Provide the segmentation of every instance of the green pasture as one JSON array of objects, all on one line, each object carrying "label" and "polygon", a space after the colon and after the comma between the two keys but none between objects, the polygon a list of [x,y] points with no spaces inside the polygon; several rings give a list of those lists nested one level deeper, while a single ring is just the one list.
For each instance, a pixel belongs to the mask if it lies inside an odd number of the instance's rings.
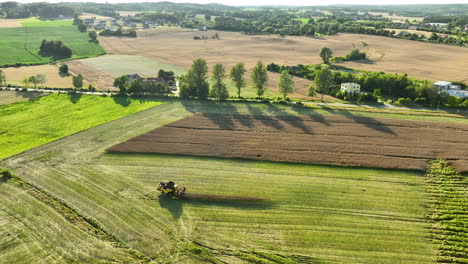
[{"label": "green pasture", "polygon": [[21,19],[19,20],[23,27],[57,27],[72,26],[74,21],[70,19],[66,20],[40,20],[39,18],[35,17],[30,17],[32,18]]},{"label": "green pasture", "polygon": [[[169,101],[155,107],[80,132],[4,160],[0,165],[8,168],[27,181],[63,201],[85,216],[93,219],[125,245],[148,257],[155,263],[416,263],[432,263],[435,259],[435,251],[429,239],[424,218],[427,196],[423,172],[415,172],[268,162],[170,155],[106,154],[106,149],[118,143],[198,112],[280,115],[306,114],[318,116],[331,113],[324,110],[288,107],[277,105],[191,101]],[[119,250],[95,238],[79,240],[75,247],[70,247],[70,236],[57,236],[52,239],[43,239],[44,224],[54,214],[29,216],[21,228],[14,228],[28,198],[22,198],[11,209],[7,205],[0,207],[0,219],[11,235],[24,237],[0,252],[0,259],[7,257],[17,263],[43,262],[64,256],[77,262],[106,262],[108,255]],[[158,198],[155,188],[158,182],[172,179],[192,193],[264,197],[268,202],[248,203],[219,201],[182,200],[178,201]],[[1,200],[13,192],[10,182],[0,183]],[[68,232],[69,224],[51,229],[59,234]],[[125,262],[125,255],[115,255],[114,262]],[[53,119],[42,119],[42,125],[61,121]],[[351,118],[359,112],[342,112]],[[107,251],[95,252],[98,246],[103,247]],[[52,225],[61,219],[52,219]],[[82,105],[83,111],[91,106]],[[95,101],[93,105],[104,104]]]},{"label": "green pasture", "polygon": [[147,77],[153,76],[157,76],[160,69],[168,71],[172,71],[178,76],[186,73],[186,70],[172,65],[163,63],[140,56],[134,55],[108,55],[104,56],[82,60],[82,62],[89,64],[100,70],[101,70],[115,77],[128,74],[133,74],[137,73],[142,76]]},{"label": "green pasture", "polygon": [[47,96],[6,105],[0,105],[0,159],[20,153],[31,148],[36,147],[94,126],[111,121],[160,104],[162,102],[132,100],[128,98],[114,97],[106,97],[83,95],[60,95],[54,94]]},{"label": "green pasture", "polygon": [[292,20],[301,21],[303,25],[304,24],[308,24],[308,21],[311,19],[307,18],[292,18]]},{"label": "green pasture", "polygon": [[87,32],[80,32],[76,27],[71,25],[71,21],[67,20],[55,21],[37,21],[33,19],[27,19],[22,23],[24,27],[10,28],[0,28],[0,66],[8,64],[9,65],[18,63],[25,64],[34,64],[47,63],[51,57],[43,57],[39,54],[39,50],[42,40],[60,40],[64,42],[66,46],[71,47],[73,54],[72,59],[98,56],[105,53],[104,49],[98,44],[90,42]]}]

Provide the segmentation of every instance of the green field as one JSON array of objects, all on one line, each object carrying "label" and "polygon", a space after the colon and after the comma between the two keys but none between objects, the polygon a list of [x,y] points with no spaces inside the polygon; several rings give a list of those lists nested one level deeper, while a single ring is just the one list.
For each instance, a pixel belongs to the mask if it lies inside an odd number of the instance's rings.
[{"label": "green field", "polygon": [[[260,104],[215,103],[194,101],[170,101],[161,105],[84,131],[4,160],[1,165],[11,169],[27,181],[70,205],[83,215],[93,219],[123,244],[150,258],[156,263],[280,263],[431,263],[435,258],[435,251],[429,239],[424,218],[424,204],[427,198],[423,173],[399,171],[252,161],[165,155],[106,154],[105,148],[197,112],[265,114],[269,115],[328,114],[327,110],[319,110]],[[30,215],[24,212],[36,202],[8,182],[0,185],[0,196],[6,203],[1,205],[0,218],[3,227],[0,232],[8,232],[11,236],[1,238],[0,242],[17,237],[6,249],[0,251],[0,259],[11,259],[18,263],[38,262],[57,259],[87,262],[105,261],[111,254],[116,262],[123,262],[129,258],[127,251],[87,234],[73,229],[73,224],[67,224],[54,213]],[[271,201],[259,204],[246,204],[217,201],[179,201],[158,199],[155,189],[157,182],[172,179],[193,193],[254,196],[266,198]],[[71,246],[71,235],[84,238]],[[8,197],[14,194],[18,197],[16,204]],[[346,116],[360,114],[356,112],[343,112]],[[20,223],[16,220],[24,215],[26,219]],[[47,207],[38,203],[37,210]],[[101,253],[95,248],[104,248]]]},{"label": "green field", "polygon": [[59,27],[68,26],[68,27],[73,25],[73,20],[41,20],[35,17],[30,18],[22,19],[19,20],[23,27]]},{"label": "green field", "polygon": [[38,54],[40,45],[43,39],[52,40],[62,40],[66,45],[72,49],[73,54],[72,59],[97,56],[106,53],[99,44],[89,42],[89,38],[87,33],[78,31],[76,27],[71,25],[71,21],[67,20],[59,21],[43,21],[32,19],[28,19],[21,23],[25,26],[14,28],[0,28],[0,66],[8,64],[9,65],[20,63],[24,64],[37,63],[47,63],[50,57],[43,57]]},{"label": "green field", "polygon": [[179,68],[175,66],[163,63],[146,58],[141,56],[131,55],[107,55],[94,58],[85,59],[82,62],[89,64],[115,77],[118,77],[122,75],[138,73],[140,75],[144,77],[157,76],[159,70],[162,69],[168,71],[172,71],[178,76],[186,73],[186,70]]},{"label": "green field", "polygon": [[161,104],[161,102],[151,101],[146,102],[137,100],[131,100],[127,98],[113,97],[115,98],[84,95],[60,95],[54,94],[32,100],[5,105],[0,105],[0,159],[7,157],[52,141],[109,121],[120,118],[151,107]]},{"label": "green field", "polygon": [[294,18],[291,20],[301,21],[302,23],[303,24],[307,24],[310,19],[308,18]]}]

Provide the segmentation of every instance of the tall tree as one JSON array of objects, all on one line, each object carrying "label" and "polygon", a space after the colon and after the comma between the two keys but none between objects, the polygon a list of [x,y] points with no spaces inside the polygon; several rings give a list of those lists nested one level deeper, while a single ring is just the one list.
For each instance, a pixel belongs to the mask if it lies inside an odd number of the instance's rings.
[{"label": "tall tree", "polygon": [[143,85],[141,80],[137,79],[136,79],[132,81],[129,88],[128,87],[128,92],[131,93],[142,93],[143,91]]},{"label": "tall tree", "polygon": [[25,88],[28,88],[30,83],[30,78],[29,77],[25,77],[22,81],[23,85],[24,83]]},{"label": "tall tree", "polygon": [[332,57],[333,53],[331,49],[327,47],[322,47],[320,50],[319,54],[325,64],[329,64]]},{"label": "tall tree", "polygon": [[215,64],[213,67],[213,74],[212,78],[213,82],[211,93],[211,96],[220,100],[224,100],[228,98],[229,96],[224,80],[226,73],[224,66],[221,64]]},{"label": "tall tree", "polygon": [[123,76],[117,77],[114,81],[113,86],[119,88],[119,92],[123,94],[125,94],[126,93],[129,80],[129,78],[125,75],[121,75]]},{"label": "tall tree", "polygon": [[231,68],[230,75],[231,78],[234,82],[237,89],[237,93],[239,98],[241,97],[241,89],[245,86],[246,82],[244,76],[244,75],[246,71],[244,64],[245,63],[239,62],[241,63],[238,63]]},{"label": "tall tree", "polygon": [[42,85],[47,82],[47,80],[46,75],[42,74],[38,74],[35,76],[35,80],[37,84],[41,84]]},{"label": "tall tree", "polygon": [[0,85],[3,84],[4,84],[5,87],[6,85],[6,76],[3,70],[1,68],[0,71]]},{"label": "tall tree", "polygon": [[321,94],[321,100],[323,101],[324,94],[326,93],[328,94],[334,82],[331,70],[329,68],[325,68],[316,72],[316,75],[314,80],[316,87],[317,85],[318,90]]},{"label": "tall tree", "polygon": [[263,96],[268,79],[268,76],[266,68],[262,62],[258,61],[256,66],[253,68],[251,76],[252,81],[254,86],[257,90],[257,96],[259,97]]},{"label": "tall tree", "polygon": [[81,74],[77,75],[79,76],[73,77],[73,86],[78,89],[79,89],[83,87],[83,78]]},{"label": "tall tree", "polygon": [[32,83],[34,88],[36,88],[37,82],[38,84],[36,77],[37,76],[30,76],[29,78],[29,82]]},{"label": "tall tree", "polygon": [[185,76],[181,77],[179,82],[180,84],[180,96],[184,98],[193,97],[206,98],[209,93],[209,84],[207,81],[207,77],[208,67],[206,61],[200,58],[194,61],[191,68]]},{"label": "tall tree", "polygon": [[278,84],[279,91],[283,96],[284,99],[286,99],[288,95],[294,92],[294,82],[291,75],[285,70],[284,69],[281,73],[280,78]]}]

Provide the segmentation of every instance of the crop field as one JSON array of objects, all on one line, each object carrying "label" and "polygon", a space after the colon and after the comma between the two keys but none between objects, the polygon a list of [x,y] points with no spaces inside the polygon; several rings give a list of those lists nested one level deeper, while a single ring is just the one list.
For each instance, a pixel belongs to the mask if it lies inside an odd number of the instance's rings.
[{"label": "crop field", "polygon": [[[36,66],[31,66],[13,67],[3,68],[7,79],[7,83],[16,86],[16,85],[23,86],[22,80],[26,77],[34,76],[38,74],[44,74],[47,80],[45,84],[40,84],[40,86],[55,88],[69,88],[73,87],[72,80],[70,76],[63,75],[59,73],[58,67],[54,65],[34,65]],[[32,84],[29,85],[32,87]]]},{"label": "crop field", "polygon": [[44,95],[43,93],[26,92],[18,91],[0,91],[0,105],[4,105],[16,102],[28,100],[34,100],[34,99]]},{"label": "crop field", "polygon": [[[127,248],[134,250],[133,256],[145,256],[158,263],[310,263],[429,263],[435,260],[436,253],[428,237],[424,215],[424,203],[427,198],[424,178],[420,172],[282,163],[160,154],[116,154],[106,153],[107,148],[199,112],[229,114],[255,112],[259,115],[292,116],[309,114],[324,117],[328,111],[259,104],[242,104],[188,101],[170,101],[161,105],[75,134],[4,160],[0,165],[8,168],[31,184],[70,206],[83,217],[94,220],[96,224],[120,242],[118,247],[79,228],[80,222],[70,222],[59,229],[53,224],[64,220],[57,215],[58,210],[50,209],[50,214],[27,214],[27,218],[19,223],[17,217],[24,215],[21,205],[36,204],[11,182],[0,183],[0,197],[8,202],[0,207],[2,226],[1,232],[8,233],[1,241],[13,241],[7,249],[0,251],[0,259],[14,259],[18,263],[37,261],[60,262],[61,258],[86,262],[108,261],[110,253],[114,262],[130,262]],[[193,194],[222,195],[236,195],[263,198],[265,202],[248,203],[231,201],[201,200],[170,200],[158,196],[155,189],[158,182],[172,179]],[[83,237],[75,247],[70,246],[70,236]],[[21,198],[14,204],[8,196],[13,194]],[[68,236],[51,236],[52,231]],[[39,202],[36,211],[47,206]],[[50,220],[51,229],[44,225]]]},{"label": "crop field", "polygon": [[72,49],[73,53],[72,59],[87,57],[92,57],[100,55],[105,52],[99,44],[89,42],[89,38],[86,32],[81,32],[75,27],[71,25],[71,21],[67,20],[61,21],[44,21],[28,20],[22,23],[27,26],[11,28],[0,28],[0,62],[0,66],[5,65],[10,65],[18,63],[47,63],[50,57],[43,57],[38,54],[40,45],[43,39],[52,40],[62,40],[66,45]]},{"label": "crop field", "polygon": [[20,22],[16,19],[0,19],[0,28],[18,27],[20,27],[22,26]]},{"label": "crop field", "polygon": [[27,150],[50,142],[88,128],[111,121],[160,104],[162,102],[133,100],[119,97],[108,98],[86,95],[57,95],[55,94],[42,97],[32,101],[26,101],[0,106],[0,150],[0,160]]},{"label": "crop field", "polygon": [[[370,55],[370,61],[362,62],[346,62],[341,65],[364,70],[391,73],[407,73],[410,77],[433,80],[468,81],[468,74],[465,70],[468,59],[468,53],[466,48],[377,36],[345,33],[332,36],[317,37],[313,38],[292,36],[282,37],[275,35],[260,36],[244,35],[232,32],[208,31],[204,32],[186,32],[159,34],[154,36],[142,36],[135,38],[100,37],[101,44],[108,53],[127,55],[139,55],[188,70],[193,60],[199,57],[207,59],[209,66],[220,62],[229,67],[238,62],[245,62],[248,69],[252,68],[259,59],[267,63],[275,62],[282,65],[313,64],[322,63],[318,53],[321,47],[326,46],[331,48],[336,56],[344,56],[356,47],[362,49],[362,42],[367,42],[369,49],[364,51]],[[193,36],[213,36],[217,32],[222,40],[193,40]],[[305,95],[307,84],[299,85],[298,92]],[[272,82],[278,78],[272,75]]]},{"label": "crop field", "polygon": [[94,67],[111,75],[114,77],[118,77],[122,75],[138,73],[144,77],[157,76],[159,70],[161,69],[173,71],[178,76],[186,73],[186,70],[174,66],[149,59],[145,57],[140,56],[126,55],[107,55],[94,58],[90,58],[81,60],[81,62],[89,64]]},{"label": "crop field", "polygon": [[391,15],[389,13],[385,12],[367,12],[372,15],[377,16],[381,15],[382,17],[387,18],[394,22],[399,22],[403,23],[407,20],[409,20],[411,22],[422,22],[424,18],[425,17],[416,17],[400,16],[395,14]]},{"label": "crop field", "polygon": [[451,160],[455,165],[468,171],[468,140],[466,136],[468,125],[409,121],[360,117],[329,116],[321,118],[314,116],[282,117],[234,115],[200,114],[170,124],[110,148],[110,152],[180,154],[265,160],[371,167],[424,170],[427,166],[427,161],[439,157]]}]

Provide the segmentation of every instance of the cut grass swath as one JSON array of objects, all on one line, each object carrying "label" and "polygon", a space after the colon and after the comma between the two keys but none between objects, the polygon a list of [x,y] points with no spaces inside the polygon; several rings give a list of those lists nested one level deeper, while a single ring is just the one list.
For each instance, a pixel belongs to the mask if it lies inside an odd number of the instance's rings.
[{"label": "cut grass swath", "polygon": [[467,216],[468,202],[467,184],[463,176],[459,175],[445,160],[435,160],[430,162],[427,174],[428,190],[430,197],[426,218],[430,224],[430,229],[433,243],[437,246],[439,253],[437,258],[437,262],[442,263],[468,263],[468,220]]}]

